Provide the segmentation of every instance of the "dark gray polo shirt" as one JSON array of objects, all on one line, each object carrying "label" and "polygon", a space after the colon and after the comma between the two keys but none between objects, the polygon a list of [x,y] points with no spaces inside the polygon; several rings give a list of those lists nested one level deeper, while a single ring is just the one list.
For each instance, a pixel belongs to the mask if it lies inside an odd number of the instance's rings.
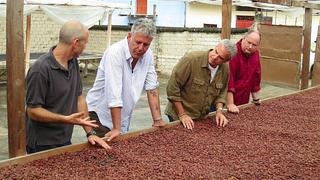
[{"label": "dark gray polo shirt", "polygon": [[[52,50],[56,47],[52,47],[48,53],[41,56],[31,67],[28,72],[26,79],[26,101],[27,107],[41,107],[51,112],[65,115],[69,115],[77,112],[77,99],[82,93],[82,84],[79,70],[79,66],[76,57],[68,62],[68,71],[58,63],[53,55]],[[66,143],[71,140],[73,129],[73,125],[56,123],[47,123],[36,121],[30,118],[27,122],[27,143],[29,147],[33,147],[36,145],[53,145]]]}]

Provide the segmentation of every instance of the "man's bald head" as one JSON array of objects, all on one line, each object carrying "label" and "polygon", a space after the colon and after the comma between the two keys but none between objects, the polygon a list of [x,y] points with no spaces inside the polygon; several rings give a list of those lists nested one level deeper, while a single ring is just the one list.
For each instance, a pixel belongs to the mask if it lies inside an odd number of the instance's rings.
[{"label": "man's bald head", "polygon": [[261,33],[259,31],[255,30],[249,30],[244,36],[244,38],[247,38],[249,36],[257,40],[258,40],[258,41],[260,45],[261,37]]},{"label": "man's bald head", "polygon": [[80,21],[76,20],[70,20],[65,23],[64,24],[60,30],[59,37],[59,43],[68,44],[69,44],[76,38],[80,40],[84,40],[86,37],[87,32],[88,34],[88,28],[81,23]]},{"label": "man's bald head", "polygon": [[251,55],[257,51],[258,51],[261,40],[261,35],[259,31],[253,30],[249,30],[244,36],[244,37],[241,42],[241,48],[244,53],[248,55]]}]

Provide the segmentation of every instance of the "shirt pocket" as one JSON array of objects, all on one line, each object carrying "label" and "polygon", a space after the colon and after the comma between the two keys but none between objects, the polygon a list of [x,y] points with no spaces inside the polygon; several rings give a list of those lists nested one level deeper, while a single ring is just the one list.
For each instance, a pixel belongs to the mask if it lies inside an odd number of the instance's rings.
[{"label": "shirt pocket", "polygon": [[223,87],[223,84],[221,83],[217,83],[215,84],[216,94],[219,95]]},{"label": "shirt pocket", "polygon": [[209,95],[214,96],[215,97],[219,95],[223,87],[223,83],[216,83],[212,85],[209,91]]},{"label": "shirt pocket", "polygon": [[200,93],[203,92],[205,84],[205,80],[204,82],[203,80],[194,78],[192,81],[192,87],[191,85],[192,92],[196,93]]}]

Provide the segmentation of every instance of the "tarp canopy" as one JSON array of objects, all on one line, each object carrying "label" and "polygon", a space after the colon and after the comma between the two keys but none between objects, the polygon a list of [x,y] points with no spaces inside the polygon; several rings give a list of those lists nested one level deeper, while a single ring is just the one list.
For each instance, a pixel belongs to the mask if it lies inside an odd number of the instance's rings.
[{"label": "tarp canopy", "polygon": [[[108,12],[112,13],[114,9],[129,9],[131,8],[129,4],[117,3],[109,3],[104,1],[94,0],[24,0],[24,15],[29,15],[34,11],[40,9],[51,19],[57,23],[62,24],[71,19],[76,19],[78,20],[88,27],[95,25],[99,20],[104,20]],[[0,0],[0,17],[6,17],[6,0]]]},{"label": "tarp canopy", "polygon": [[[293,16],[300,16],[304,14],[304,9],[299,7],[291,7],[282,5],[266,3],[256,2],[252,2],[252,0],[232,0],[232,5],[246,7],[252,7],[252,8],[268,10],[281,11],[285,12]],[[184,0],[185,2],[192,3],[199,3],[215,5],[222,5],[222,0]]]}]

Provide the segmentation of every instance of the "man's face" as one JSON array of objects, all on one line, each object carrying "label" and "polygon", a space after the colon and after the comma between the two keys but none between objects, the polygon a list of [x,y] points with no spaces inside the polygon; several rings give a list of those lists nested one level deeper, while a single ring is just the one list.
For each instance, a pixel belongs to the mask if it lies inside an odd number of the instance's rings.
[{"label": "man's face", "polygon": [[254,33],[249,34],[247,37],[243,38],[242,42],[241,43],[241,48],[244,53],[248,55],[250,55],[256,52],[259,48],[260,42],[260,38],[259,34],[258,34],[254,32]]},{"label": "man's face", "polygon": [[144,35],[144,34],[139,32],[134,35],[132,35],[129,31],[128,36],[128,40],[129,50],[131,55],[134,60],[138,60],[141,56],[143,56],[148,49],[153,39],[153,37]]},{"label": "man's face", "polygon": [[215,68],[219,65],[223,64],[223,63],[228,61],[230,57],[230,54],[228,53],[223,45],[220,45],[216,46],[213,50],[209,52],[208,63],[209,63],[211,67]]}]

